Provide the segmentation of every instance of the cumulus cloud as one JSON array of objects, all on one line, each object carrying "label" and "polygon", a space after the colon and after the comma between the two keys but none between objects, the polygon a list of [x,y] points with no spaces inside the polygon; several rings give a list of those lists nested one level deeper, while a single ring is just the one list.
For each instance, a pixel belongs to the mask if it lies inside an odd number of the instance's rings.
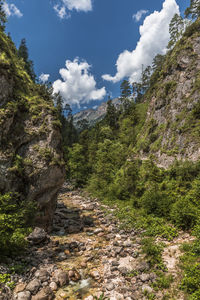
[{"label": "cumulus cloud", "polygon": [[136,47],[132,52],[126,50],[120,54],[118,58],[116,63],[117,71],[115,77],[107,74],[102,76],[103,79],[108,81],[117,82],[121,80],[127,76],[131,82],[140,80],[142,64],[146,67],[146,66],[151,65],[153,58],[158,54],[166,54],[166,46],[169,40],[169,25],[171,20],[175,13],[180,14],[178,5],[175,0],[165,0],[162,7],[161,12],[155,11],[150,15],[146,17],[142,25],[139,29],[141,35]]},{"label": "cumulus cloud", "polygon": [[19,8],[16,7],[15,4],[11,3],[13,4],[7,4],[9,3],[5,2],[3,4],[3,10],[5,11],[6,15],[8,18],[12,16],[17,16],[15,17],[21,18],[23,15],[19,9]]},{"label": "cumulus cloud", "polygon": [[141,20],[142,16],[148,13],[148,10],[140,10],[135,14],[133,14],[132,18],[135,19],[136,22],[139,22]]},{"label": "cumulus cloud", "polygon": [[50,76],[51,75],[47,74],[42,73],[39,77],[39,79],[42,83],[46,83],[48,80]]},{"label": "cumulus cloud", "polygon": [[19,9],[14,5],[16,4],[9,4],[6,2],[4,2],[3,5],[3,9],[5,12],[7,17],[14,16],[18,16],[16,17],[21,18],[23,15]]},{"label": "cumulus cloud", "polygon": [[54,8],[55,12],[56,10],[57,16],[61,19],[62,19],[66,18],[67,14],[66,9],[66,7],[62,6],[60,7],[59,5],[55,5]]},{"label": "cumulus cloud", "polygon": [[62,80],[58,79],[53,84],[54,93],[60,92],[63,98],[65,103],[69,103],[71,105],[77,105],[79,108],[81,104],[88,103],[93,100],[99,100],[103,99],[106,94],[105,86],[101,89],[97,89],[96,84],[96,80],[95,82],[94,76],[89,73],[90,65],[85,61],[81,61],[77,58],[72,61],[68,60],[66,61],[65,68],[60,69],[59,73],[60,73]]},{"label": "cumulus cloud", "polygon": [[54,10],[55,10],[57,14],[60,19],[65,19],[70,17],[71,16],[69,12],[70,11],[74,10],[78,11],[82,11],[87,12],[92,10],[92,0],[60,0],[58,4],[54,6]]}]

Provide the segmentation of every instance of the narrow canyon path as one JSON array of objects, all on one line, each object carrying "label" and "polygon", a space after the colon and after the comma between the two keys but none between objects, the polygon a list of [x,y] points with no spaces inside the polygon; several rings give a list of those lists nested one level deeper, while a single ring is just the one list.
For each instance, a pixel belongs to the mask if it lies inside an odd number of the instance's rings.
[{"label": "narrow canyon path", "polygon": [[[93,300],[98,299],[104,292],[105,299],[116,300],[130,300],[165,299],[164,296],[167,291],[163,290],[157,291],[151,286],[156,280],[156,274],[152,272],[141,251],[141,238],[138,232],[133,229],[129,230],[121,229],[119,221],[115,218],[113,209],[104,205],[96,199],[93,199],[79,191],[72,191],[66,183],[62,189],[59,195],[53,223],[53,230],[51,234],[47,239],[36,245],[31,246],[26,257],[19,258],[15,263],[27,262],[29,267],[25,275],[15,279],[17,282],[12,298],[8,292],[2,299],[0,294],[0,300],[50,300],[54,299],[61,300],[65,299],[74,300]],[[172,285],[172,290],[173,298],[166,299],[184,299],[183,293],[179,292],[177,287],[180,270],[177,266],[179,262],[180,253],[179,247],[183,242],[188,241],[189,237],[186,233],[170,242],[165,242],[166,247],[163,253],[163,260],[168,269],[168,273],[173,275],[176,281]],[[153,299],[148,297],[152,294],[156,295]]]}]

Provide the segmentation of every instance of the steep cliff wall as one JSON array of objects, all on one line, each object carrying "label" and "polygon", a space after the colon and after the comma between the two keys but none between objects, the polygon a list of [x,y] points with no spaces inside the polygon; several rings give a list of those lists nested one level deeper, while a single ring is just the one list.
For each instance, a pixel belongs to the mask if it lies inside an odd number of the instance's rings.
[{"label": "steep cliff wall", "polygon": [[24,69],[24,64],[22,60],[18,58],[16,49],[10,38],[6,36],[3,32],[0,32],[0,194],[4,194],[10,192],[18,197],[22,201],[32,201],[37,203],[37,215],[36,220],[37,224],[49,229],[55,206],[57,193],[64,180],[64,174],[63,161],[61,147],[61,137],[59,125],[55,108],[46,87],[34,84]]},{"label": "steep cliff wall", "polygon": [[189,27],[184,36],[176,45],[174,49],[167,54],[163,65],[161,71],[156,73],[156,82],[147,93],[146,97],[149,102],[149,106],[145,124],[141,132],[138,136],[136,151],[142,159],[152,156],[156,163],[166,168],[170,166],[175,159],[197,161],[200,157],[200,20],[199,20]]}]

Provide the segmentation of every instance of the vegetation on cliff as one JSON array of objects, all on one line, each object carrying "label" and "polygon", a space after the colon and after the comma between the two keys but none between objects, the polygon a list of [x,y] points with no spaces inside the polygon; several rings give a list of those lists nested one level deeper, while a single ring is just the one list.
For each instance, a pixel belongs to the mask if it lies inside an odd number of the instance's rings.
[{"label": "vegetation on cliff", "polygon": [[[25,242],[24,237],[30,230],[31,225],[35,222],[44,227],[50,225],[57,192],[63,181],[64,176],[59,117],[59,113],[53,102],[52,90],[48,86],[34,83],[35,78],[32,63],[28,58],[28,51],[25,44],[21,45],[18,51],[10,38],[4,31],[5,16],[2,10],[0,16],[2,24],[0,31],[0,242],[1,246],[0,253],[0,258],[4,255],[12,255],[25,246]],[[23,50],[25,50],[26,57],[22,54]]]}]

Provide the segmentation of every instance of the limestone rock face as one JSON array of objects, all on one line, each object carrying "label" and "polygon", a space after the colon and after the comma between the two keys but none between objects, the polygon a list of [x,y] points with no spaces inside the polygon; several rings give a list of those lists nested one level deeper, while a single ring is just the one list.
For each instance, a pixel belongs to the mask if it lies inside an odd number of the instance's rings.
[{"label": "limestone rock face", "polygon": [[47,230],[51,229],[51,222],[56,203],[57,193],[64,181],[64,169],[63,157],[61,147],[61,134],[55,108],[47,90],[43,87],[37,84],[33,83],[28,75],[24,70],[23,64],[17,56],[15,48],[4,33],[0,37],[0,194],[11,192],[18,193],[21,200],[36,203],[37,208],[36,225]]},{"label": "limestone rock face", "polygon": [[157,166],[168,168],[176,160],[183,160],[198,161],[200,158],[200,125],[199,121],[200,107],[200,22],[197,22],[195,30],[191,33],[186,33],[173,49],[167,54],[163,65],[161,71],[157,73],[157,79],[152,89],[147,94],[146,101],[149,101],[146,120],[138,140],[139,157],[143,160],[147,159],[151,154]]}]

